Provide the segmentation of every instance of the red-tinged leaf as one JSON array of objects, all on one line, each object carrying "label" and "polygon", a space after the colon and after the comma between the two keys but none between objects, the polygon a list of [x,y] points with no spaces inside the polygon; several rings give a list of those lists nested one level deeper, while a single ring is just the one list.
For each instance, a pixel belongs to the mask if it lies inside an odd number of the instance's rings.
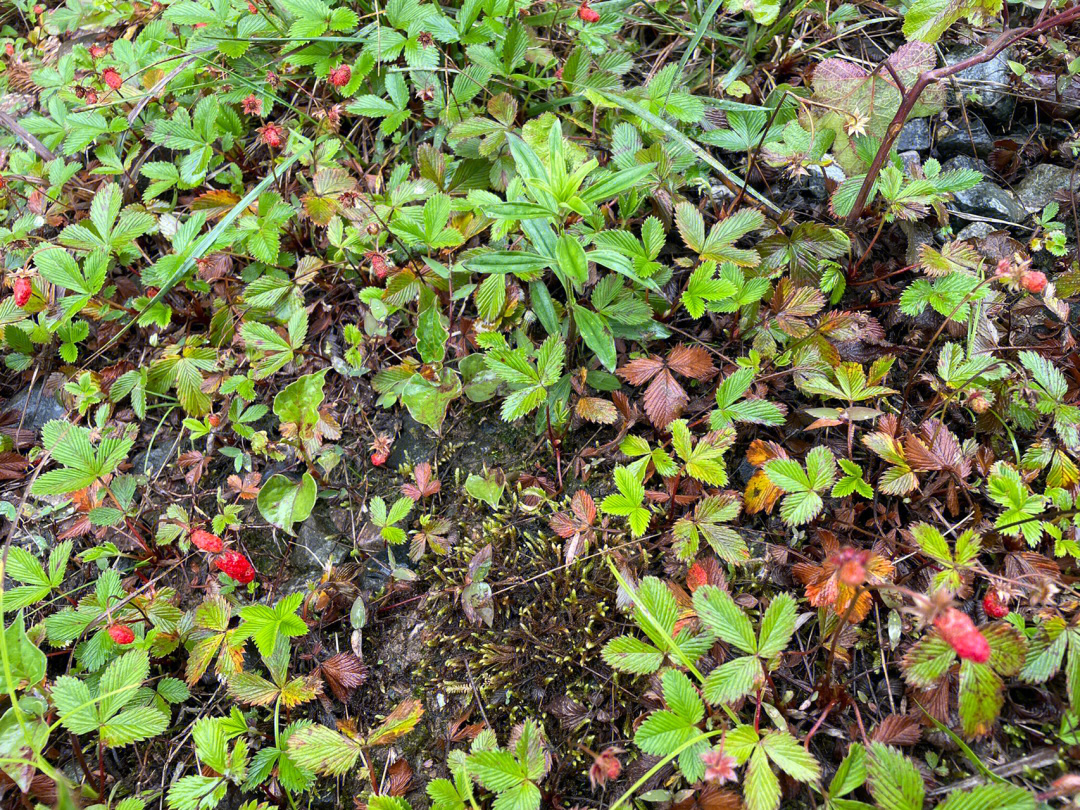
[{"label": "red-tinged leaf", "polygon": [[191,211],[207,211],[209,220],[224,215],[234,208],[241,199],[234,193],[224,189],[219,189],[206,192],[195,197],[191,204]]},{"label": "red-tinged leaf", "polygon": [[580,522],[586,526],[590,526],[595,522],[597,515],[597,509],[593,498],[585,490],[578,490],[573,496],[571,504],[571,508],[575,516]]},{"label": "red-tinged leaf", "polygon": [[617,374],[632,385],[639,386],[645,384],[665,367],[663,359],[655,355],[642,358],[638,358],[617,369]]},{"label": "red-tinged leaf", "polygon": [[368,669],[355,654],[344,652],[332,657],[320,665],[319,671],[336,698],[345,704],[350,699],[352,692],[366,681],[368,673]]},{"label": "red-tinged leaf", "polygon": [[410,790],[413,777],[413,772],[407,760],[403,758],[395,761],[386,771],[386,779],[385,794],[392,796],[405,796]]},{"label": "red-tinged leaf", "polygon": [[682,386],[669,371],[665,368],[655,377],[646,390],[643,398],[644,408],[651,421],[657,428],[662,429],[679,416],[689,401],[689,397]]},{"label": "red-tinged leaf", "polygon": [[673,805],[672,810],[740,810],[743,805],[737,792],[732,790],[726,790],[710,784],[699,791],[694,792],[691,796]]},{"label": "red-tinged leaf", "polygon": [[910,715],[888,714],[871,733],[870,738],[873,742],[878,742],[889,745],[908,746],[915,745],[921,738],[921,727],[918,719]]},{"label": "red-tinged leaf", "polygon": [[577,416],[587,421],[602,424],[613,424],[619,419],[619,413],[614,404],[607,400],[596,397],[582,397],[577,402],[575,408]]},{"label": "red-tinged leaf", "polygon": [[402,494],[415,501],[419,501],[426,497],[433,496],[441,491],[441,483],[438,478],[433,478],[431,464],[424,462],[416,466],[413,472],[415,483],[407,483],[402,485]]},{"label": "red-tinged leaf", "polygon": [[691,593],[704,585],[713,585],[726,592],[730,589],[725,574],[718,559],[714,557],[706,557],[693,563],[687,573],[687,586]]},{"label": "red-tinged leaf", "polygon": [[667,358],[667,366],[673,371],[683,376],[699,380],[707,380],[716,375],[717,371],[708,352],[702,346],[687,346],[679,344],[672,349]]},{"label": "red-tinged leaf", "polygon": [[243,500],[251,500],[257,498],[259,491],[259,486],[261,479],[261,473],[253,471],[246,474],[242,480],[237,474],[230,475],[227,479],[227,483],[230,489]]}]

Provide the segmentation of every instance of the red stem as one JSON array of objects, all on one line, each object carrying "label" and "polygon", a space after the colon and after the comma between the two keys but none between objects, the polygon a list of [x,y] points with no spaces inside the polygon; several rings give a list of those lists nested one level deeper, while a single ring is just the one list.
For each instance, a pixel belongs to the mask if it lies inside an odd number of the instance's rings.
[{"label": "red stem", "polygon": [[1074,6],[1051,17],[1038,21],[1031,27],[1007,30],[1003,32],[977,54],[954,64],[923,72],[903,96],[899,109],[894,117],[867,173],[851,210],[845,220],[845,228],[852,228],[862,213],[866,200],[891,149],[909,115],[923,92],[928,86],[972,67],[989,61],[1018,40],[1080,19],[1080,4]]}]

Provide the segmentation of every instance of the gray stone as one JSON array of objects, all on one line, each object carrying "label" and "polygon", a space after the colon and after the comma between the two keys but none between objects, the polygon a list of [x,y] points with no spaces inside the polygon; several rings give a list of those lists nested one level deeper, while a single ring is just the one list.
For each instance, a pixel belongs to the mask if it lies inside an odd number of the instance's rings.
[{"label": "gray stone", "polygon": [[132,460],[132,473],[139,475],[145,474],[151,481],[160,475],[166,466],[175,458],[179,444],[175,436],[157,436],[154,440],[154,444],[145,450],[138,453]]},{"label": "gray stone", "polygon": [[984,122],[976,116],[969,115],[966,126],[963,120],[951,122],[938,131],[937,154],[941,160],[947,160],[958,155],[966,155],[985,159],[991,152],[994,140]]},{"label": "gray stone", "polygon": [[[1014,99],[1009,93],[1011,72],[1007,64],[1011,56],[1011,50],[1007,49],[989,61],[973,66],[956,74],[955,79],[966,100],[987,111],[1000,121],[1006,119],[1015,105]],[[944,55],[947,64],[953,65],[976,54],[982,49],[978,46],[973,46]]]},{"label": "gray stone", "polygon": [[932,244],[934,240],[934,230],[924,222],[912,222],[904,220],[900,220],[901,229],[907,238],[907,245],[905,259],[906,265],[913,265],[919,263],[919,248],[924,244]]},{"label": "gray stone", "polygon": [[907,122],[901,130],[895,143],[895,148],[900,152],[913,150],[922,151],[930,149],[931,145],[930,127],[927,118],[916,118]]},{"label": "gray stone", "polygon": [[332,519],[329,508],[323,503],[317,503],[311,515],[299,525],[290,556],[290,586],[297,586],[289,589],[299,589],[311,582],[317,582],[328,564],[337,564],[348,558],[352,551],[352,545],[343,540],[339,529]]},{"label": "gray stone", "polygon": [[[955,193],[951,207],[958,211],[1010,223],[1020,223],[1027,219],[1028,213],[1012,193],[988,180],[984,180],[975,187]],[[973,168],[986,174],[986,167],[982,162],[965,156],[958,156],[944,163],[943,169],[947,171],[960,168]]]},{"label": "gray stone", "polygon": [[55,395],[45,394],[45,381],[36,384],[32,387],[25,388],[10,399],[4,406],[4,410],[13,411],[20,416],[22,429],[38,432],[46,422],[56,419],[64,419],[66,415],[66,409],[59,401]]},{"label": "gray stone", "polygon": [[984,222],[973,222],[961,229],[956,238],[959,240],[979,239],[984,238],[996,229],[990,223]]},{"label": "gray stone", "polygon": [[809,167],[808,189],[814,198],[820,200],[827,199],[828,195],[825,184],[826,178],[840,185],[847,177],[841,168],[835,164],[831,164],[824,167],[814,166]]},{"label": "gray stone", "polygon": [[1016,192],[1020,202],[1028,212],[1037,213],[1053,200],[1058,192],[1071,188],[1075,191],[1080,185],[1080,173],[1057,165],[1044,163],[1033,167],[1017,188]]}]

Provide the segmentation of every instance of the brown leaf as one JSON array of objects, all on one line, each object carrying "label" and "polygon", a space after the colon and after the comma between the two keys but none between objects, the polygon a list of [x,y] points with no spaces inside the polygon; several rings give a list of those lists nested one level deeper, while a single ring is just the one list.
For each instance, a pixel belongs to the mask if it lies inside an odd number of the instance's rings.
[{"label": "brown leaf", "polygon": [[0,480],[18,480],[25,476],[28,463],[26,458],[15,452],[9,451],[0,453]]},{"label": "brown leaf", "polygon": [[617,369],[617,374],[632,385],[639,386],[644,384],[665,367],[663,359],[655,354],[644,358],[638,358]]},{"label": "brown leaf", "polygon": [[207,466],[208,460],[203,452],[196,450],[192,450],[181,454],[178,460],[179,465],[182,469],[186,469],[185,478],[190,487],[194,488],[203,475]]},{"label": "brown leaf", "polygon": [[241,480],[240,476],[235,474],[228,476],[227,481],[229,488],[243,500],[250,500],[255,499],[258,495],[261,478],[261,473],[253,471],[248,473]]},{"label": "brown leaf", "polygon": [[742,806],[738,793],[734,791],[721,789],[715,785],[706,785],[703,789],[686,799],[674,805],[672,810],[739,810]]},{"label": "brown leaf", "polygon": [[712,378],[717,372],[709,354],[705,349],[699,346],[687,346],[680,344],[673,347],[667,358],[667,364],[670,369],[683,376],[699,380],[707,380]]},{"label": "brown leaf", "polygon": [[409,791],[413,776],[413,772],[406,759],[398,759],[386,770],[387,780],[385,793],[391,796],[405,796]]},{"label": "brown leaf", "polygon": [[915,745],[921,737],[921,730],[918,720],[911,715],[888,714],[873,731],[870,736],[872,741],[890,745]]},{"label": "brown leaf", "polygon": [[354,690],[364,683],[367,677],[368,670],[358,657],[351,653],[345,652],[336,655],[321,664],[319,670],[335,697],[343,703],[348,702]]}]

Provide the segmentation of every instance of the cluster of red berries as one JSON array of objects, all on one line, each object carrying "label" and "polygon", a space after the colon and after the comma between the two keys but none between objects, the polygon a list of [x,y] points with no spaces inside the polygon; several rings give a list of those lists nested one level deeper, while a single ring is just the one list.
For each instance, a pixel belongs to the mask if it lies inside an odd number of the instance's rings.
[{"label": "cluster of red berries", "polygon": [[196,529],[191,534],[190,538],[193,544],[202,551],[221,555],[214,559],[214,565],[221,571],[241,584],[249,584],[254,578],[256,572],[248,559],[242,554],[234,550],[224,550],[224,544],[220,537],[202,529]]}]

